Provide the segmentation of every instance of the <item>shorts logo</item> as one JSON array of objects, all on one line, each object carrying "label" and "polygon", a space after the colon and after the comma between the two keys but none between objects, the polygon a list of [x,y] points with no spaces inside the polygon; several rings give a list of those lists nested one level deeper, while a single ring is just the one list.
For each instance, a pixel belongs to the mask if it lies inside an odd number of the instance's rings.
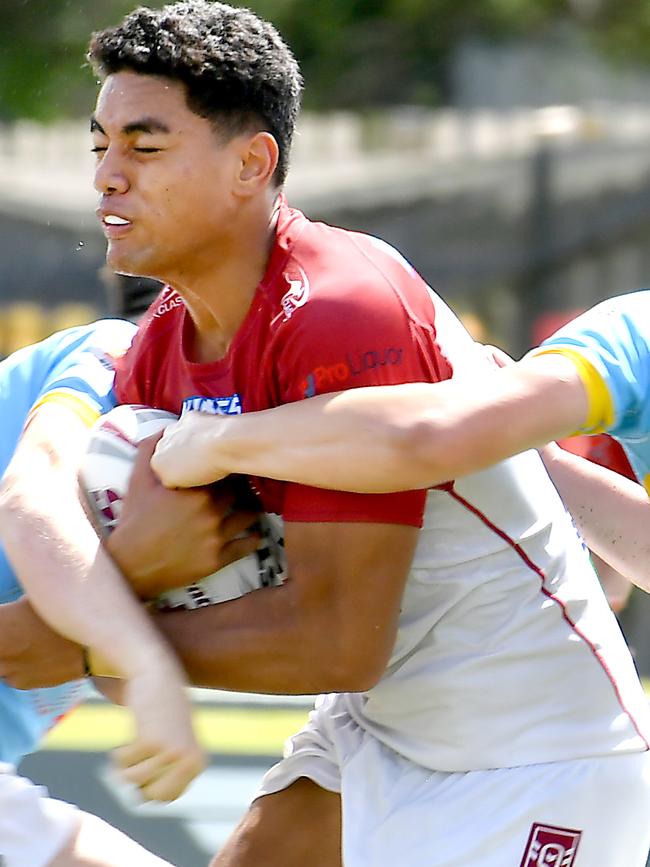
[{"label": "shorts logo", "polygon": [[214,398],[199,396],[185,398],[183,402],[181,416],[187,412],[194,411],[217,415],[242,414],[242,408],[241,397],[237,392],[230,396]]},{"label": "shorts logo", "polygon": [[524,856],[520,867],[570,867],[574,864],[582,831],[568,829],[534,823],[531,829]]}]

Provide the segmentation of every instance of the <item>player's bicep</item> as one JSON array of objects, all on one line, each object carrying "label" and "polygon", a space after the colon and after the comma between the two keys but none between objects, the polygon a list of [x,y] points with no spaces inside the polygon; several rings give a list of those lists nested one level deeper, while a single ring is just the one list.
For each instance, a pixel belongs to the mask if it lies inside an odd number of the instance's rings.
[{"label": "player's bicep", "polygon": [[347,690],[369,689],[379,678],[385,669],[395,642],[402,595],[419,535],[417,527],[394,524],[358,523],[313,523],[289,522],[284,525],[288,572],[287,592],[301,616],[310,619],[310,633],[322,644],[322,651],[345,680]]},{"label": "player's bicep", "polygon": [[572,361],[561,355],[543,355],[526,358],[517,364],[496,372],[489,381],[483,382],[468,401],[469,409],[464,420],[484,442],[487,450],[495,448],[494,459],[499,459],[528,448],[540,446],[551,440],[570,435],[579,430],[589,416],[589,399],[580,373]]},{"label": "player's bicep", "polygon": [[557,419],[556,426],[570,427],[570,433],[583,432],[588,433],[599,432],[612,426],[615,411],[611,393],[601,371],[581,352],[568,347],[547,347],[541,346],[522,361],[521,368],[524,373],[528,372],[535,387],[540,391],[545,388],[546,394],[541,394],[539,398],[548,397],[547,413],[551,419]]}]

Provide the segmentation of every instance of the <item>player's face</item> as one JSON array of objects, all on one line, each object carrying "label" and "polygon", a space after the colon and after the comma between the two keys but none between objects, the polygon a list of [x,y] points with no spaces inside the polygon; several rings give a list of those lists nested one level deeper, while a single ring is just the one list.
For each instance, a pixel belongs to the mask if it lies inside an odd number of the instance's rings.
[{"label": "player's face", "polygon": [[181,275],[187,280],[217,256],[232,227],[236,198],[233,194],[233,183],[241,164],[239,136],[226,141],[220,139],[209,121],[196,115],[187,105],[183,85],[165,78],[122,72],[108,77],[101,88],[91,126],[97,159],[95,185],[101,196],[98,214],[108,241],[107,262],[114,270],[122,273],[170,280]]}]

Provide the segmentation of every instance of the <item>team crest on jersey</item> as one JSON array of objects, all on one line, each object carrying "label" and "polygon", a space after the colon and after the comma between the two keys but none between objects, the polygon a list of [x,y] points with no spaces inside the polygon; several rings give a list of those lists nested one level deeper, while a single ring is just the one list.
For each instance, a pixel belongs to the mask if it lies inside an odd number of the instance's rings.
[{"label": "team crest on jersey", "polygon": [[290,288],[281,299],[281,304],[285,319],[290,319],[294,312],[299,308],[305,305],[309,299],[310,290],[310,286],[308,278],[302,268],[299,268],[299,279],[289,279]]},{"label": "team crest on jersey", "polygon": [[582,832],[574,830],[535,823],[532,826],[525,853],[520,867],[570,867],[574,865],[578,847]]},{"label": "team crest on jersey", "polygon": [[182,405],[181,416],[190,411],[197,411],[215,415],[232,414],[242,414],[242,404],[240,394],[235,393],[229,396],[213,398],[202,396],[197,396],[185,398]]}]

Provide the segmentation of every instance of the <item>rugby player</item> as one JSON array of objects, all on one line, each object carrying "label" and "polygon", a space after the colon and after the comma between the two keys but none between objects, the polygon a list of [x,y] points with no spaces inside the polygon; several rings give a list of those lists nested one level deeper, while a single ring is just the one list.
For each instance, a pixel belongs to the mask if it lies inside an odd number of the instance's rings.
[{"label": "rugby player", "polygon": [[[219,866],[364,867],[539,864],[540,852],[568,867],[642,867],[649,841],[648,709],[631,660],[584,549],[537,455],[530,453],[427,491],[420,480],[403,494],[353,494],[253,479],[265,509],[284,515],[288,578],[284,584],[195,611],[159,613],[155,618],[197,684],[264,693],[323,693],[306,727],[292,739],[284,759],[268,773],[240,826],[213,863]],[[373,238],[311,222],[289,206],[282,192],[301,85],[297,63],[275,30],[247,10],[198,0],[155,10],[140,8],[92,40],[89,57],[102,82],[92,123],[100,217],[108,242],[107,262],[116,271],[166,282],[117,371],[118,400],[190,412],[239,414],[356,386],[463,379],[479,390],[490,377],[489,365],[458,321],[396,250]],[[359,456],[376,431],[356,428]]]},{"label": "rugby player", "polygon": [[[136,721],[135,741],[117,752],[117,761],[127,779],[139,786],[143,798],[167,800],[177,797],[203,766],[203,758],[193,733],[182,668],[90,528],[77,494],[76,470],[90,424],[113,405],[113,363],[131,342],[135,327],[122,320],[105,320],[91,325],[70,329],[17,352],[0,363],[0,471],[3,475],[0,491],[0,600],[3,617],[0,695],[0,862],[7,867],[124,867],[162,867],[162,861],[95,816],[47,796],[45,790],[16,775],[15,765],[37,746],[47,731],[88,693],[80,645],[87,646],[107,659],[125,681],[124,697]],[[32,639],[28,618],[30,609],[20,601],[24,593],[45,621],[69,639],[69,653],[56,644],[72,681],[48,688],[18,689],[12,686],[12,654],[25,654]],[[48,658],[47,631],[37,653]]]}]

